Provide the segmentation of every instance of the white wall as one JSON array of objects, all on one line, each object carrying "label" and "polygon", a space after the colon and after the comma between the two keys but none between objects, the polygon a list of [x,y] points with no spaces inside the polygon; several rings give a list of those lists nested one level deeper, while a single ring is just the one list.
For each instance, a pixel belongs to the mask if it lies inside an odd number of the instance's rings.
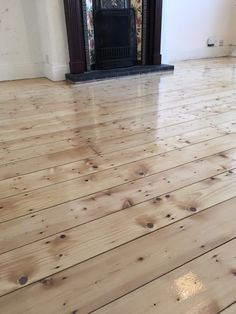
[{"label": "white wall", "polygon": [[41,48],[44,60],[44,75],[52,80],[65,80],[65,73],[69,73],[69,60],[67,40],[65,20],[64,11],[63,0],[38,0],[37,5],[37,9],[40,22],[40,28]]},{"label": "white wall", "polygon": [[[64,79],[64,75],[69,69],[68,65],[69,61],[63,4],[63,0],[0,0],[0,80],[5,80],[45,76],[53,80],[59,80]],[[163,62],[167,63],[179,60],[230,55],[231,53],[236,56],[236,0],[163,0],[164,4],[162,47]],[[207,48],[206,41],[209,36],[215,36],[217,40],[224,39],[224,47]]]},{"label": "white wall", "polygon": [[0,0],[0,80],[9,80],[25,78],[41,77],[45,76],[53,80],[63,80],[68,69],[68,65],[69,61],[66,34],[66,30],[63,5],[63,0]]},{"label": "white wall", "polygon": [[234,4],[233,2],[233,7],[231,17],[231,42],[232,44],[231,49],[230,53],[231,51],[231,56],[232,56],[236,57],[236,0],[233,0]]},{"label": "white wall", "polygon": [[43,58],[41,50],[41,45],[39,41],[39,22],[36,9],[35,8],[37,0],[1,0],[0,3],[0,80],[8,80],[29,77],[43,76]]},{"label": "white wall", "polygon": [[[164,0],[163,32],[162,41],[162,46],[163,62],[172,62],[178,60],[224,56],[229,55],[230,51],[229,45],[232,43],[232,29],[231,25],[232,19],[232,9],[236,0]],[[224,46],[220,47],[208,48],[206,44],[207,38],[213,36],[218,40],[224,39]]]}]

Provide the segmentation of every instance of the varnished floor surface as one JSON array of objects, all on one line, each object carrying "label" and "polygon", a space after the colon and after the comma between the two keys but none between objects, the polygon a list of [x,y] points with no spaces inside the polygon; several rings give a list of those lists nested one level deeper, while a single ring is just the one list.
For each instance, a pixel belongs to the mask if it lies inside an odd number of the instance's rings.
[{"label": "varnished floor surface", "polygon": [[111,314],[199,314],[236,314],[236,85],[236,59],[220,58],[177,63],[174,74],[148,75],[81,85],[70,85],[63,82],[53,83],[45,79],[39,79],[0,83],[0,314],[77,314],[82,313]]}]

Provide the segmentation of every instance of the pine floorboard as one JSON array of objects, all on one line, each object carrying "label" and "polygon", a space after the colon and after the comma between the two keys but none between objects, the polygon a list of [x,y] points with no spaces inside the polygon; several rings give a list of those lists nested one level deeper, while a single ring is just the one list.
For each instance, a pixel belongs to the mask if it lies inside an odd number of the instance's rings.
[{"label": "pine floorboard", "polygon": [[236,58],[216,58],[181,62],[177,63],[174,73],[145,75],[78,85],[71,85],[64,82],[53,83],[45,79],[0,82],[0,313],[7,314],[88,314],[150,314],[154,313],[201,314],[236,313],[236,134],[236,78],[235,74]]}]

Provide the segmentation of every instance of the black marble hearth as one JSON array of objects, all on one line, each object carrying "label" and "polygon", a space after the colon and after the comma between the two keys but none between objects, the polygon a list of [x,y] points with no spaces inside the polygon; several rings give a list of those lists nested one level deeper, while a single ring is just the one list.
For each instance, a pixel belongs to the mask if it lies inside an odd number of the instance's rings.
[{"label": "black marble hearth", "polygon": [[105,79],[114,78],[125,76],[143,74],[151,73],[156,72],[171,71],[175,70],[173,65],[160,64],[162,65],[140,65],[129,67],[123,68],[119,68],[107,70],[96,70],[83,73],[79,74],[72,74],[70,73],[66,74],[66,79],[71,82],[73,83],[86,82]]}]

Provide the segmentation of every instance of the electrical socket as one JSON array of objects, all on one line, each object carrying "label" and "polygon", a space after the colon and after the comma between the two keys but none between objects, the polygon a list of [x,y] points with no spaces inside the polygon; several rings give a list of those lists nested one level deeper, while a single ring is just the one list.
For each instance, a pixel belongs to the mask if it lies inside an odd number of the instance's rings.
[{"label": "electrical socket", "polygon": [[207,40],[207,46],[209,47],[213,47],[217,46],[217,41],[215,37],[209,37]]}]

